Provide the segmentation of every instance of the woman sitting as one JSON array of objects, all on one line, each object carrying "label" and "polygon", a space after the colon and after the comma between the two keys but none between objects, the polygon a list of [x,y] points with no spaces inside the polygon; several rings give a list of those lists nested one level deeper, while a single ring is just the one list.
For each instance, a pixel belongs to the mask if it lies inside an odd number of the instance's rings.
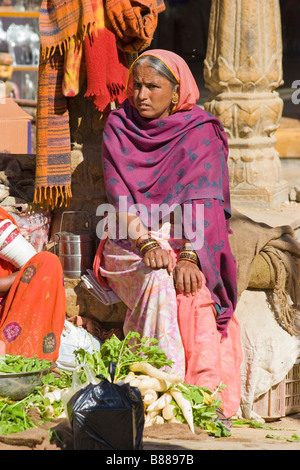
[{"label": "woman sitting", "polygon": [[61,264],[57,256],[49,252],[36,253],[31,244],[27,242],[21,234],[13,217],[0,207],[0,355],[11,354],[23,355],[27,357],[37,356],[39,358],[55,361],[58,357],[61,336],[65,318],[65,306],[66,302]]},{"label": "woman sitting", "polygon": [[[130,69],[127,86],[127,99],[118,110],[111,112],[103,133],[103,169],[108,200],[113,209],[108,216],[107,238],[101,241],[95,260],[94,271],[99,277],[99,282],[110,286],[128,307],[123,332],[138,331],[143,337],[157,337],[160,346],[174,363],[171,370],[180,374],[186,383],[209,387],[212,391],[222,383],[228,387],[221,394],[224,414],[229,418],[238,410],[240,401],[240,375],[241,353],[239,326],[234,314],[236,302],[236,266],[228,241],[230,206],[227,164],[228,145],[225,133],[219,121],[196,105],[199,95],[197,85],[185,61],[174,53],[162,50],[149,50],[140,55]],[[114,211],[117,216],[117,226],[113,222]]]}]

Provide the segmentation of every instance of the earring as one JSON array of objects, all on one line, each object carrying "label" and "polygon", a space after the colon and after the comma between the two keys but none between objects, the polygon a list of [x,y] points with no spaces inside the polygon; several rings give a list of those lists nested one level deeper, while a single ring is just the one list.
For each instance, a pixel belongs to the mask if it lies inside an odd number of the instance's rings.
[{"label": "earring", "polygon": [[175,98],[173,98],[171,102],[173,106],[172,107],[171,113],[172,115],[175,111],[179,100],[177,95],[177,97]]}]

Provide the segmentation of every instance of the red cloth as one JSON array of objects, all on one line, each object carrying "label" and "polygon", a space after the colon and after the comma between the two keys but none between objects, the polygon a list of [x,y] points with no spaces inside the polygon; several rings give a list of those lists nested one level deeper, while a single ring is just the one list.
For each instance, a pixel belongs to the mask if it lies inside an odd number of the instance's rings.
[{"label": "red cloth", "polygon": [[110,105],[110,103],[115,101],[120,105],[126,98],[126,94],[125,90],[128,72],[128,68],[126,64],[126,57],[124,52],[118,50],[116,44],[116,38],[114,33],[108,29],[104,21],[104,15],[102,2],[94,0],[92,2],[95,18],[103,18],[103,22],[97,20],[97,37],[93,32],[90,37],[86,37],[84,43],[84,50],[86,66],[87,82],[87,90],[84,97],[93,100],[95,106],[98,110],[103,111]]}]

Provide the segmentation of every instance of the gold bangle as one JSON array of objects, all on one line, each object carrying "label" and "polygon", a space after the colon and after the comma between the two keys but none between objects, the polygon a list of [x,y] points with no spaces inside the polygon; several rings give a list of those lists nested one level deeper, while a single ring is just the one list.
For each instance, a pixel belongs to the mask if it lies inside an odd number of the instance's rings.
[{"label": "gold bangle", "polygon": [[138,249],[141,251],[146,247],[155,243],[157,243],[157,241],[155,240],[151,240],[153,241],[148,241],[147,243],[141,244],[138,245]]},{"label": "gold bangle", "polygon": [[158,245],[154,247],[147,250],[145,254],[150,252],[160,247],[160,245]]},{"label": "gold bangle", "polygon": [[180,255],[183,253],[185,253],[196,256],[197,258],[197,255],[195,251],[191,250],[182,250],[181,252],[180,250]]},{"label": "gold bangle", "polygon": [[148,243],[152,242],[156,242],[156,239],[150,237],[146,239],[141,241],[141,242],[137,244],[137,247],[141,247]]},{"label": "gold bangle", "polygon": [[192,258],[196,260],[198,259],[197,254],[193,251],[189,251],[185,250],[187,251],[181,251],[179,257],[181,258],[183,257]]},{"label": "gold bangle", "polygon": [[182,261],[183,260],[191,262],[197,265],[198,267],[198,261],[195,260],[187,257],[181,257],[180,259],[180,256],[178,261]]},{"label": "gold bangle", "polygon": [[150,234],[148,232],[147,236],[148,238],[144,240],[143,240],[140,242],[138,242],[140,238],[144,236],[146,234],[142,235],[135,240],[135,245],[137,246],[141,243],[143,243],[149,240],[151,240]]},{"label": "gold bangle", "polygon": [[154,243],[150,243],[144,246],[140,249],[140,253],[141,253],[143,257],[144,255],[144,254],[148,252],[154,250],[152,249],[160,248],[160,244],[156,242],[152,242]]}]

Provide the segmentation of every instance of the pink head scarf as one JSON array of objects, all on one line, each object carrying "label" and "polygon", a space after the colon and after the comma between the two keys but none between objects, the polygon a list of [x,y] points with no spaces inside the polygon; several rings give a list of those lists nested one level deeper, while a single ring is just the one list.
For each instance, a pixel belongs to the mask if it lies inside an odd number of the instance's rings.
[{"label": "pink head scarf", "polygon": [[174,111],[179,111],[190,110],[196,103],[200,96],[199,90],[190,69],[185,61],[178,55],[170,51],[159,49],[154,49],[143,52],[135,61],[132,65],[129,71],[126,92],[131,105],[132,103],[132,70],[134,65],[140,57],[148,55],[156,57],[164,63],[172,73],[178,82],[179,84],[179,101]]}]

